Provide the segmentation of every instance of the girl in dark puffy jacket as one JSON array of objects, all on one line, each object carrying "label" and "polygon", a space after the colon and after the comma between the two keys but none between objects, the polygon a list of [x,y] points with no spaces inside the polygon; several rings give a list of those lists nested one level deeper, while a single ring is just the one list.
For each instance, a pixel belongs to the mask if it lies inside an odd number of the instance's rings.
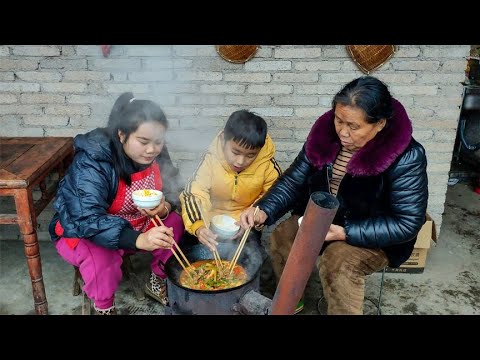
[{"label": "girl in dark puffy jacket", "polygon": [[[322,115],[314,124],[302,149],[295,160],[263,197],[251,208],[242,213],[240,221],[243,228],[253,225],[272,225],[287,212],[292,210],[292,216],[279,225],[272,234],[270,247],[274,272],[279,279],[299,227],[298,220],[305,210],[310,193],[317,191],[329,192],[337,198],[340,205],[325,239],[318,239],[325,242],[319,263],[319,272],[329,314],[362,314],[363,308],[365,276],[382,269],[386,266],[398,267],[411,255],[417,235],[425,221],[428,196],[427,163],[424,147],[412,138],[412,124],[403,106],[393,98],[384,83],[372,76],[365,76],[349,82],[334,97],[331,110]],[[259,206],[260,210],[254,220],[254,206]],[[303,303],[299,302],[297,310],[301,309]]]},{"label": "girl in dark puffy jacket", "polygon": [[[83,289],[88,297],[93,300],[97,314],[115,314],[114,296],[122,276],[121,267],[122,255],[140,250],[152,252],[151,276],[145,287],[146,293],[165,305],[168,300],[166,290],[165,274],[158,266],[159,261],[165,262],[172,254],[171,249],[174,241],[178,242],[184,231],[182,219],[175,211],[179,192],[174,190],[179,178],[164,146],[168,122],[161,108],[153,101],[135,99],[132,93],[124,93],[116,101],[112,109],[107,128],[99,128],[75,138],[75,157],[65,176],[61,181],[54,203],[56,213],[50,225],[50,233],[60,255],[69,263],[78,267],[85,284]],[[141,189],[152,189],[161,190],[172,199],[163,197],[159,205],[152,209],[140,209],[133,203],[132,192]],[[161,218],[165,226],[154,227],[151,217],[157,215]]]}]

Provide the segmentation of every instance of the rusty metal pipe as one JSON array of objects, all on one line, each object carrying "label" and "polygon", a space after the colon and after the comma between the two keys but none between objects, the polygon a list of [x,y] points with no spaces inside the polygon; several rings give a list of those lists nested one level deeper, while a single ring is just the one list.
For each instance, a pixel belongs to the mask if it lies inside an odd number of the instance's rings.
[{"label": "rusty metal pipe", "polygon": [[272,303],[272,315],[290,315],[294,314],[296,305],[301,298],[326,236],[338,209],[339,203],[337,199],[331,194],[324,192],[314,192],[311,195],[302,221],[296,236],[278,285]]}]

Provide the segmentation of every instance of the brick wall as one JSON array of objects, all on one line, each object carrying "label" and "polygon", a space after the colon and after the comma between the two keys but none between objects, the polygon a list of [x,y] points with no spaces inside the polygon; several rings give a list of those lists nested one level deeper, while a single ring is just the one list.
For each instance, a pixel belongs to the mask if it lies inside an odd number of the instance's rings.
[{"label": "brick wall", "polygon": [[[229,114],[238,109],[247,108],[260,114],[267,120],[270,132],[277,146],[277,158],[284,170],[299,152],[313,122],[329,108],[332,97],[344,84],[362,74],[350,58],[343,45],[337,46],[261,46],[254,58],[245,64],[234,64],[225,61],[217,54],[213,45],[199,46],[112,46],[110,56],[104,59],[99,45],[33,46],[0,45],[0,136],[74,136],[105,124],[112,105],[117,96],[124,91],[131,91],[139,98],[148,98],[160,103],[172,125],[168,135],[169,149],[185,180],[191,174],[201,154],[217,131],[221,129]],[[430,197],[428,211],[440,227],[461,99],[466,57],[470,50],[470,45],[417,45],[413,46],[401,45],[393,58],[372,74],[388,84],[393,95],[404,104],[413,122],[415,138],[421,142],[427,150]],[[46,225],[52,214],[51,204],[39,218],[40,240],[48,240]],[[18,232],[15,226],[5,226],[0,238],[18,238]],[[3,198],[0,206],[7,207],[12,206]]]}]

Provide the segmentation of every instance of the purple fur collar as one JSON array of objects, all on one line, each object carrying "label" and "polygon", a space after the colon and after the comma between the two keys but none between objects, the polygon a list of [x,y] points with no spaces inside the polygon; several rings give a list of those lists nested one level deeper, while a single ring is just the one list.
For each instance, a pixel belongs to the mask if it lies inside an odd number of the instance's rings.
[{"label": "purple fur collar", "polygon": [[[372,176],[377,175],[386,170],[407,147],[411,141],[412,131],[412,124],[402,104],[393,98],[394,116],[388,123],[388,125],[363,147],[356,152],[352,157],[347,167],[347,173],[358,176]],[[307,138],[306,145],[306,154],[315,167],[320,168],[325,164],[334,162],[341,147],[339,139],[336,133],[333,120],[334,118],[334,113],[332,109],[321,116],[314,124]]]}]

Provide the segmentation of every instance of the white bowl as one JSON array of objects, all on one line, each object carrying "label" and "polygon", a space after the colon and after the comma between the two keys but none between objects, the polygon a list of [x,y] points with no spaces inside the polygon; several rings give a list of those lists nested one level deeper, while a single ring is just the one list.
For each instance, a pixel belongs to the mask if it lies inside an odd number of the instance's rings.
[{"label": "white bowl", "polygon": [[132,193],[132,198],[135,205],[141,208],[150,209],[157,207],[160,203],[163,196],[162,191],[150,189],[144,189],[140,190],[137,190]]},{"label": "white bowl", "polygon": [[212,218],[210,228],[214,233],[218,234],[218,240],[227,240],[231,238],[236,235],[241,226],[235,225],[236,220],[228,215],[217,215]]}]

